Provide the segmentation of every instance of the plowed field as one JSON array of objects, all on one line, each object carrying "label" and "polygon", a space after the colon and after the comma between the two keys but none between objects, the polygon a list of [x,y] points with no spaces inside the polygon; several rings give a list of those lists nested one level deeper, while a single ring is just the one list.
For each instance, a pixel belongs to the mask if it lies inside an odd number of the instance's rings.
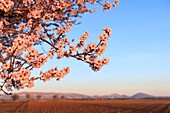
[{"label": "plowed field", "polygon": [[10,102],[0,103],[0,113],[170,113],[170,99],[127,99],[123,100],[47,100],[49,101],[45,100],[24,102]]}]

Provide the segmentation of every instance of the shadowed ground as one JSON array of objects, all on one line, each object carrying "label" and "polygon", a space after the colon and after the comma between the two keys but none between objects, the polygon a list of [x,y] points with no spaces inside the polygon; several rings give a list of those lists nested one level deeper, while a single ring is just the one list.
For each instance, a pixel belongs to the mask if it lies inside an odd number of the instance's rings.
[{"label": "shadowed ground", "polygon": [[117,99],[113,100],[51,100],[47,101],[47,100],[24,102],[10,102],[0,103],[0,113],[170,113],[170,99],[128,99],[120,100]]}]

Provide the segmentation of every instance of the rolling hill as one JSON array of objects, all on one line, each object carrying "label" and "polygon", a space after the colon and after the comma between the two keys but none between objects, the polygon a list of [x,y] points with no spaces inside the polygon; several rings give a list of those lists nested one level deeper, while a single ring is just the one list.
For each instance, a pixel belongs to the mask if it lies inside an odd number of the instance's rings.
[{"label": "rolling hill", "polygon": [[[30,99],[36,100],[37,99],[37,95],[41,95],[41,98],[39,99],[47,100],[54,99],[53,95],[54,96],[55,94],[58,99],[64,98],[67,99],[94,99],[98,97],[102,98],[103,99],[120,99],[125,98],[123,99],[132,98],[138,99],[143,98],[170,98],[170,96],[154,96],[149,94],[143,93],[137,93],[131,96],[123,95],[122,95],[115,93],[107,95],[102,95],[100,96],[96,95],[92,96],[76,93],[57,93],[53,92],[49,93],[43,92],[23,92],[19,93],[16,94],[18,94],[20,99],[26,99],[26,94],[30,94]],[[7,95],[3,94],[4,95],[0,95],[0,99],[2,100],[3,99],[7,100],[11,99],[11,95]]]}]

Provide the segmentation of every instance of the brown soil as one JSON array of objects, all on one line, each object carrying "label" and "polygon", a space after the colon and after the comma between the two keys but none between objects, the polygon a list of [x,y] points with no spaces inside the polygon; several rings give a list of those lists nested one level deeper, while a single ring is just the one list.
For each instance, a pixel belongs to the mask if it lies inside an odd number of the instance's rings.
[{"label": "brown soil", "polygon": [[47,101],[47,100],[34,101],[26,102],[27,101],[21,102],[10,102],[0,103],[0,113],[170,113],[170,99],[128,99],[120,100],[116,99],[114,100],[51,100]]}]

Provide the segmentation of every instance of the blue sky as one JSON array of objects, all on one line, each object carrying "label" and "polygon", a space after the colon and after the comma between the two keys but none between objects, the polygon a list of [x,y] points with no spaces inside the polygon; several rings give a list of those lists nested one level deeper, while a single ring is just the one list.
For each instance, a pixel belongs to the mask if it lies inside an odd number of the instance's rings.
[{"label": "blue sky", "polygon": [[[117,8],[111,10],[107,12],[103,12],[101,8],[102,7],[98,8],[97,12],[93,14],[88,14],[84,15],[82,19],[78,20],[83,23],[74,27],[68,35],[69,38],[79,38],[80,35],[86,31],[89,31],[90,35],[88,42],[97,42],[97,38],[102,31],[101,29],[104,27],[108,27],[112,28],[113,34],[108,42],[108,46],[106,51],[104,55],[110,59],[110,63],[102,68],[99,72],[96,73],[92,71],[88,65],[76,60],[72,59],[52,60],[41,69],[45,70],[57,66],[61,69],[66,66],[70,66],[71,72],[63,79],[58,82],[54,80],[45,83],[45,84],[41,81],[36,83],[34,88],[23,90],[26,91],[34,91],[57,92],[71,92],[87,94],[91,95],[96,94],[100,95],[104,94],[108,94],[117,93],[131,95],[137,92],[143,92],[152,94],[157,95],[170,95],[170,89],[169,91],[170,81],[170,37],[170,0],[121,0]],[[35,71],[33,74],[37,74]]]}]

